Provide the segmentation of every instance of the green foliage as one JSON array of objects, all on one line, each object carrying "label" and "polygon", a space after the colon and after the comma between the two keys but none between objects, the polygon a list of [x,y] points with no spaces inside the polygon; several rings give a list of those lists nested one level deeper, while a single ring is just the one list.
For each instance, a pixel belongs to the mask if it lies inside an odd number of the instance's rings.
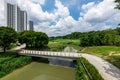
[{"label": "green foliage", "polygon": [[48,37],[45,33],[41,32],[36,32],[35,35],[36,37],[35,42],[35,46],[38,47],[38,48],[48,44]]},{"label": "green foliage", "polygon": [[80,61],[80,59],[77,60],[76,71],[76,80],[89,80],[89,79],[82,65]]},{"label": "green foliage", "polygon": [[4,50],[5,53],[7,47],[9,47],[11,43],[15,43],[17,39],[17,33],[14,29],[7,27],[0,27],[0,45]]},{"label": "green foliage", "polygon": [[120,47],[116,46],[93,46],[91,47],[87,47],[81,52],[85,52],[86,53],[95,55],[103,57],[106,56],[108,56],[110,52],[114,52],[115,51],[120,52]]},{"label": "green foliage", "polygon": [[89,61],[84,58],[82,58],[82,62],[84,63],[86,67],[93,79],[94,80],[104,80],[101,76],[97,70],[93,65],[89,63]]},{"label": "green foliage", "polygon": [[[31,57],[23,56],[18,56],[15,54],[7,53],[4,55],[0,54],[0,60],[1,62],[2,58],[6,58],[5,60],[3,59],[3,60],[0,64],[0,77],[2,77],[16,69],[25,65],[29,63],[30,63],[32,58]],[[6,56],[7,57],[5,57],[5,56]]]},{"label": "green foliage", "polygon": [[62,51],[66,46],[67,45],[56,43],[54,44],[48,44],[49,50],[52,51]]},{"label": "green foliage", "polygon": [[81,43],[80,45],[84,47],[87,46],[96,46],[107,45],[111,45],[111,46],[115,45],[120,46],[120,36],[118,30],[119,29],[112,29],[114,30],[110,29],[109,30],[97,31],[93,31],[84,33],[83,35],[80,39]]},{"label": "green foliage", "polygon": [[78,40],[68,39],[52,39],[54,40],[50,40],[48,45],[49,49],[49,50],[54,51],[61,51],[68,45],[77,45],[77,47],[80,43],[81,42],[77,39]]},{"label": "green foliage", "polygon": [[63,39],[79,39],[80,38],[82,33],[80,32],[74,32],[65,36],[63,36]]},{"label": "green foliage", "polygon": [[48,44],[48,37],[45,33],[41,32],[27,31],[23,31],[19,33],[19,42],[22,43],[26,43],[28,49],[29,48],[40,48]]},{"label": "green foliage", "polygon": [[115,3],[117,3],[116,7],[114,8],[119,9],[120,9],[120,0],[115,0]]},{"label": "green foliage", "polygon": [[12,45],[11,43],[9,47],[6,48],[9,50],[17,47],[17,45],[12,43]]},{"label": "green foliage", "polygon": [[78,61],[77,63],[76,72],[76,80],[88,80],[88,77],[85,76],[86,73],[85,72],[84,68],[83,68],[81,63],[80,62],[81,59],[81,62],[83,62],[88,71],[92,77],[93,80],[104,80],[101,76],[97,70],[93,65],[88,62],[88,60],[86,60],[86,59],[81,57]]},{"label": "green foliage", "polygon": [[3,54],[5,53],[0,53],[0,64],[4,62],[12,59],[13,58],[17,56],[16,53],[9,53]]},{"label": "green foliage", "polygon": [[120,55],[118,56],[110,56],[107,58],[105,59],[120,69]]}]

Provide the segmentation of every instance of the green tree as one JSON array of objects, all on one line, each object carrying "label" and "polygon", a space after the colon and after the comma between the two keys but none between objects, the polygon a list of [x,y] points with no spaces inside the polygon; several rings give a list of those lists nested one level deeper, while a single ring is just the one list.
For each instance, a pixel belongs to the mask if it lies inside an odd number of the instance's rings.
[{"label": "green tree", "polygon": [[89,45],[88,35],[86,34],[84,34],[84,36],[80,38],[81,45],[80,43],[80,45],[84,47],[86,46],[90,46]]},{"label": "green tree", "polygon": [[28,49],[29,48],[40,48],[48,44],[48,37],[45,33],[41,32],[27,31],[23,31],[19,33],[19,42],[22,43],[26,43]]},{"label": "green tree", "polygon": [[35,44],[35,32],[33,31],[23,31],[18,33],[19,35],[19,42],[22,43],[26,43],[26,46],[29,47],[33,47]]},{"label": "green tree", "polygon": [[115,0],[115,3],[117,3],[116,7],[114,8],[119,9],[120,9],[120,0]]},{"label": "green tree", "polygon": [[11,43],[15,43],[17,40],[17,33],[14,29],[7,27],[2,26],[1,28],[0,26],[0,45],[3,49],[5,54],[6,50],[6,48],[10,46]]},{"label": "green tree", "polygon": [[48,37],[45,33],[41,32],[36,32],[35,35],[36,33],[35,37],[36,37],[35,41],[35,45],[37,48],[42,47],[48,44]]},{"label": "green tree", "polygon": [[116,35],[115,38],[115,43],[113,43],[117,46],[120,46],[120,36],[118,35]]},{"label": "green tree", "polygon": [[116,31],[118,31],[119,36],[120,34],[120,27],[118,27],[117,26]]}]

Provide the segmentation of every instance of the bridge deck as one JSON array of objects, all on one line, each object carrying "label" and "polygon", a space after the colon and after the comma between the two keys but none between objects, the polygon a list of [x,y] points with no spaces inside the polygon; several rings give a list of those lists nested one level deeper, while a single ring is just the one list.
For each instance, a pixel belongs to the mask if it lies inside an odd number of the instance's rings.
[{"label": "bridge deck", "polygon": [[61,52],[54,52],[46,51],[42,51],[28,50],[23,50],[18,53],[21,55],[29,55],[33,56],[31,55],[42,56],[47,56],[60,57],[66,57],[79,58],[80,56],[80,54],[79,53],[75,53]]}]

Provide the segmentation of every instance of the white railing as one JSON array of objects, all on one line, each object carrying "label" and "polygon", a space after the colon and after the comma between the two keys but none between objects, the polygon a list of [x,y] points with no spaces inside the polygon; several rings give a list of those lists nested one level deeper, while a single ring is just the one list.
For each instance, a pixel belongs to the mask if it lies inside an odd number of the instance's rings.
[{"label": "white railing", "polygon": [[37,55],[50,56],[58,56],[61,57],[59,56],[64,57],[80,57],[80,54],[78,53],[73,53],[59,52],[54,52],[42,51],[28,50],[24,50],[18,53],[25,55],[23,54],[28,55],[26,54],[31,55]]}]

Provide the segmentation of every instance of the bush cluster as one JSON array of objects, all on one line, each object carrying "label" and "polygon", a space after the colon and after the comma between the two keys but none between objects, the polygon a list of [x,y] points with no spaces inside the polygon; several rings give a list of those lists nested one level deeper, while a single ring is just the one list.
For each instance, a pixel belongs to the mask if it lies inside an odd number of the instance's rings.
[{"label": "bush cluster", "polygon": [[0,53],[0,64],[5,62],[6,61],[7,61],[17,56],[16,53],[10,53],[4,54],[6,53]]},{"label": "bush cluster", "polygon": [[110,30],[98,31],[93,31],[85,33],[84,33],[83,37],[80,38],[81,44],[79,45],[84,46],[101,46],[105,45],[116,46],[120,46],[120,37],[119,32],[115,29],[116,30],[108,29]]},{"label": "bush cluster", "polygon": [[19,33],[19,38],[18,39],[20,43],[26,43],[26,47],[29,48],[38,48],[36,49],[41,48],[42,48],[42,47],[47,45],[48,43],[48,37],[45,33],[41,32],[29,31],[23,31]]},{"label": "bush cluster", "polygon": [[82,65],[80,61],[80,59],[77,60],[76,71],[76,80],[89,80],[89,79]]},{"label": "bush cluster", "polygon": [[8,61],[4,61],[6,62],[0,64],[0,77],[2,77],[16,69],[25,65],[31,62],[31,57],[23,56],[19,56],[21,57],[17,57],[12,59]]}]

